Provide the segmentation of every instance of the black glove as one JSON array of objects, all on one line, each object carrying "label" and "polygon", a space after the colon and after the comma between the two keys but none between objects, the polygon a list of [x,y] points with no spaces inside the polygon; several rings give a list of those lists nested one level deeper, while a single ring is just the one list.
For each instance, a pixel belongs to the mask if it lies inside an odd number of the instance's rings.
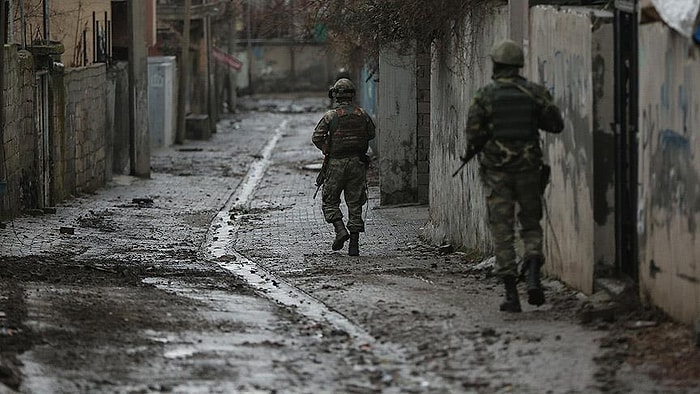
[{"label": "black glove", "polygon": [[460,160],[464,163],[466,163],[470,161],[474,156],[480,152],[472,147],[474,146],[469,146],[467,150],[464,155],[460,156]]}]

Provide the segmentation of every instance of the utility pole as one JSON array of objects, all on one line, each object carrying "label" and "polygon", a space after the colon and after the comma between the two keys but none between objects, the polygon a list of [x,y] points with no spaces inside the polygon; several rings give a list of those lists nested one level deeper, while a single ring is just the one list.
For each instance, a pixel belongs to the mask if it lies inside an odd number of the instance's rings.
[{"label": "utility pole", "polygon": [[44,40],[45,44],[49,44],[50,40],[50,19],[49,12],[50,8],[49,4],[49,0],[44,0],[43,3],[44,3],[43,16],[43,24]]},{"label": "utility pole", "polygon": [[527,55],[529,48],[529,0],[509,0],[508,4],[509,16],[509,27],[511,39],[523,47],[523,49]]},{"label": "utility pole", "polygon": [[[227,101],[229,114],[235,112],[236,104],[237,106],[236,97],[236,72],[227,67],[228,77]],[[232,4],[227,5],[228,10],[227,14],[229,23],[228,24],[228,53],[232,55],[236,54],[236,31],[234,14],[233,12],[234,8]]]},{"label": "utility pole", "polygon": [[251,29],[252,25],[251,16],[251,0],[247,0],[246,5],[246,24],[247,40],[248,74],[248,89],[250,94],[254,93],[253,92],[252,73],[253,69],[252,64],[252,34]]},{"label": "utility pole", "polygon": [[189,93],[189,74],[190,70],[189,63],[190,32],[191,14],[191,0],[185,0],[183,23],[182,47],[180,56],[179,77],[178,112],[176,136],[175,140],[176,144],[183,144],[186,136],[186,106]]},{"label": "utility pole", "polygon": [[129,60],[128,64],[130,112],[129,118],[130,126],[130,174],[145,178],[150,177],[150,141],[148,125],[148,87],[147,48],[145,36],[145,2],[139,1],[127,1],[129,41]]},{"label": "utility pole", "polygon": [[[0,181],[5,181],[6,174],[5,173],[6,168],[5,155],[5,141],[4,137],[5,125],[4,85],[5,57],[5,45],[6,19],[5,0],[0,0],[0,61],[0,147],[3,149],[0,149]],[[2,204],[0,201],[0,208],[2,208]]]}]

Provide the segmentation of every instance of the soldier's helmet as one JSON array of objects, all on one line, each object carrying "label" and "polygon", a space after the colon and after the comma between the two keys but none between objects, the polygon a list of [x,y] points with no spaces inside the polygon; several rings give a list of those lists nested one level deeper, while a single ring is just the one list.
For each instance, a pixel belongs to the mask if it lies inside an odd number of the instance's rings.
[{"label": "soldier's helmet", "polygon": [[351,80],[346,78],[342,78],[337,80],[332,88],[334,97],[337,99],[352,99],[355,94],[355,89],[354,85]]},{"label": "soldier's helmet", "polygon": [[343,78],[351,79],[350,78],[350,74],[349,70],[345,67],[342,67],[337,71],[336,76],[336,80]]},{"label": "soldier's helmet", "polygon": [[524,63],[524,56],[522,48],[514,41],[506,39],[496,43],[492,48],[490,55],[494,63],[496,63],[518,67],[523,67]]}]

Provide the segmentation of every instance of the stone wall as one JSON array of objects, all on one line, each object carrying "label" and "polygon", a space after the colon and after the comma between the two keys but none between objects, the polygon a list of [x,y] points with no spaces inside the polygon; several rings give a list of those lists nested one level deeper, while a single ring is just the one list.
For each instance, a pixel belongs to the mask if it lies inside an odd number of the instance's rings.
[{"label": "stone wall", "polygon": [[[26,51],[19,51],[13,46],[5,46],[5,124],[2,147],[5,159],[2,171],[2,180],[6,182],[6,190],[2,197],[0,218],[9,218],[31,209],[43,208],[57,203],[80,193],[91,192],[103,186],[113,172],[113,161],[115,156],[123,160],[124,152],[114,152],[115,140],[128,139],[128,116],[126,125],[115,128],[117,113],[124,113],[123,100],[117,100],[117,80],[126,80],[126,73],[117,73],[111,78],[107,78],[107,66],[102,64],[81,68],[65,70],[59,67],[46,71],[36,71],[32,54]],[[47,81],[46,90],[42,89],[42,79]],[[42,127],[42,114],[48,122]]]},{"label": "stone wall", "polygon": [[41,191],[39,181],[38,144],[34,123],[34,89],[35,79],[33,58],[29,52],[19,51],[13,46],[4,46],[5,58],[4,80],[5,84],[3,109],[5,114],[5,124],[2,145],[5,161],[0,173],[2,177],[0,181],[6,182],[4,194],[0,195],[2,203],[0,217],[8,217],[29,208],[38,207],[41,200]]},{"label": "stone wall", "polygon": [[106,67],[103,63],[82,68],[70,69],[65,73],[64,79],[66,99],[65,104],[65,130],[67,134],[73,134],[75,143],[75,188],[77,193],[91,192],[105,184],[107,168],[112,166],[106,162],[107,133],[108,125],[106,119],[107,112],[106,105],[107,87],[108,83]]}]

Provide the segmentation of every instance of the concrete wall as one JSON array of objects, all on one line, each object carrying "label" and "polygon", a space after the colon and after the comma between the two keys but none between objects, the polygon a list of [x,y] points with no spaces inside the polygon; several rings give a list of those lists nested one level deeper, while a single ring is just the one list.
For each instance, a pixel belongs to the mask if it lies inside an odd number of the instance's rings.
[{"label": "concrete wall", "polygon": [[488,54],[493,42],[508,36],[507,9],[503,6],[488,10],[475,10],[475,22],[467,23],[463,35],[458,41],[446,43],[434,58],[431,86],[430,191],[430,221],[425,230],[424,236],[435,244],[450,243],[460,248],[488,255],[492,250],[491,238],[486,220],[487,216],[484,193],[477,171],[478,167],[476,160],[472,161],[457,177],[451,176],[461,163],[459,157],[467,147],[465,129],[469,106],[473,95],[477,89],[490,81],[491,66]]},{"label": "concrete wall", "polygon": [[378,139],[379,155],[378,163],[380,176],[380,200],[383,205],[414,203],[427,204],[429,200],[430,140],[430,68],[431,64],[430,49],[428,45],[420,45],[408,52],[386,49],[380,52],[379,65],[381,76],[377,92],[378,102],[377,106],[379,123]]},{"label": "concrete wall", "polygon": [[415,202],[417,189],[416,142],[417,97],[416,86],[416,69],[415,54],[402,54],[387,48],[380,53],[380,62],[381,77],[377,92],[378,102],[378,143],[380,151],[378,163],[380,179],[380,204],[389,205],[410,202]]},{"label": "concrete wall", "polygon": [[[249,72],[249,79],[243,78],[238,80],[238,87],[242,90],[252,91],[254,93],[308,91],[326,91],[330,83],[332,83],[339,66],[335,64],[333,54],[327,50],[325,45],[302,44],[269,42],[269,43],[257,43],[250,49],[252,54]],[[244,52],[236,55],[247,66],[248,55]],[[245,78],[245,73],[240,75]]]},{"label": "concrete wall", "polygon": [[[596,225],[594,208],[596,199],[602,199],[609,207],[614,191],[611,174],[614,174],[612,150],[614,139],[608,126],[612,121],[612,91],[613,53],[609,43],[613,42],[611,13],[593,12],[587,8],[558,8],[544,6],[531,8],[530,64],[529,71],[532,80],[544,84],[553,94],[556,104],[562,109],[565,121],[565,131],[559,135],[542,133],[546,160],[552,167],[552,181],[545,194],[547,203],[543,225],[545,232],[546,271],[588,294],[593,290],[594,267],[597,260],[612,262],[614,255],[612,211],[607,208],[601,215],[601,222]],[[600,178],[600,190],[596,190],[596,178]]]},{"label": "concrete wall", "polygon": [[[5,46],[5,65],[4,74],[5,87],[3,108],[5,112],[5,123],[3,139],[5,161],[2,171],[6,185],[5,193],[1,195],[0,217],[8,217],[25,209],[38,206],[40,198],[39,175],[36,134],[34,126],[33,87],[35,80],[33,57],[26,51],[18,52],[16,48],[11,46]],[[18,107],[17,103],[29,103]]]},{"label": "concrete wall", "polygon": [[697,238],[700,219],[700,139],[697,134],[700,124],[700,50],[689,41],[660,23],[640,26],[639,45],[640,87],[639,98],[639,179],[638,224],[640,275],[640,289],[642,297],[661,307],[673,317],[687,323],[700,316],[700,243]]}]

